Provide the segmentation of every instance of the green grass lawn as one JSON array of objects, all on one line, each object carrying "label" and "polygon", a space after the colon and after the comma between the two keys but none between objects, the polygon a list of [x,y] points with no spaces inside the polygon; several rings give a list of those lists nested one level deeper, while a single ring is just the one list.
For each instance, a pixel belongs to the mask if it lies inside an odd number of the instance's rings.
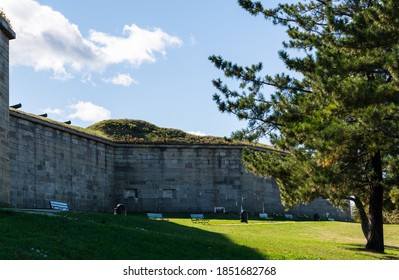
[{"label": "green grass lawn", "polygon": [[125,217],[101,213],[69,213],[54,217],[45,215],[29,214],[0,209],[0,259],[145,259],[154,260],[163,259],[216,260],[241,259],[312,259],[338,259],[342,260],[379,259],[399,259],[399,225],[385,225],[385,238],[386,250],[385,254],[370,253],[364,250],[365,239],[362,235],[359,224],[338,222],[306,222],[250,220],[248,225],[228,216],[211,217],[209,225],[193,224],[190,219],[183,216],[170,217],[168,221],[149,221],[144,214],[131,214]]}]

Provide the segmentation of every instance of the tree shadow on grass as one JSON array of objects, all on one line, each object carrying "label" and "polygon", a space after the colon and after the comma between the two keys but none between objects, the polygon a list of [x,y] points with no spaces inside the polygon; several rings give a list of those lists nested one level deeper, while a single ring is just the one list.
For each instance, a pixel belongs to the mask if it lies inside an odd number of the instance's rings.
[{"label": "tree shadow on grass", "polygon": [[186,226],[166,221],[153,221],[142,215],[115,216],[110,214],[90,213],[71,213],[56,217],[23,213],[0,213],[0,246],[0,259],[56,259],[79,260],[205,260],[224,260],[245,259],[249,260],[262,259],[268,259],[266,256],[251,248],[244,246],[237,245],[223,235],[207,231],[201,228]]},{"label": "tree shadow on grass", "polygon": [[234,243],[222,234],[211,232],[201,228],[181,225],[172,222],[156,221],[149,221],[145,227],[148,233],[147,237],[150,238],[146,240],[151,247],[151,252],[148,256],[149,259],[179,259],[202,260],[236,260],[245,259],[249,260],[260,259],[265,259],[265,257],[255,250],[248,247],[239,245]]},{"label": "tree shadow on grass", "polygon": [[385,245],[385,253],[380,253],[366,250],[365,245],[364,245],[352,243],[350,244],[344,244],[346,245],[346,249],[351,251],[355,251],[365,256],[370,257],[372,254],[376,259],[385,260],[399,260],[399,247],[395,246],[393,246]]}]

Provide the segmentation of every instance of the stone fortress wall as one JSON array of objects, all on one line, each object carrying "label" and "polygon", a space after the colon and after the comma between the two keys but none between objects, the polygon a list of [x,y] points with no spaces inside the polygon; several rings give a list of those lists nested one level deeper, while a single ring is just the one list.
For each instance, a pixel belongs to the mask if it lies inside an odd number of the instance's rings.
[{"label": "stone fortress wall", "polygon": [[[264,178],[245,172],[242,156],[242,151],[246,146],[211,145],[133,144],[124,144],[112,142],[45,119],[11,109],[9,126],[10,168],[10,200],[16,207],[27,208],[47,208],[50,200],[67,202],[72,210],[111,211],[117,203],[125,203],[129,212],[214,212],[215,207],[221,207],[227,212],[239,213],[243,208],[251,213],[285,213],[280,198],[279,189],[274,179]],[[337,219],[348,219],[347,214],[331,206],[327,201],[320,199],[309,205],[299,206],[289,211],[291,214],[311,216],[318,212],[322,217],[328,215]]]},{"label": "stone fortress wall", "polygon": [[9,159],[9,143],[8,139],[9,121],[9,49],[9,40],[15,39],[15,34],[8,24],[7,21],[0,16],[0,202],[6,202],[10,200],[10,187],[9,166],[10,168]]},{"label": "stone fortress wall", "polygon": [[48,208],[49,200],[63,201],[68,203],[72,209],[99,211],[109,210],[113,201],[114,147],[108,143],[81,133],[75,130],[27,115],[17,111],[10,111],[9,139],[10,153],[10,195],[11,203],[17,207],[28,208]]},{"label": "stone fortress wall", "polygon": [[[11,31],[2,21],[0,56],[0,85],[1,89],[0,104],[0,202],[23,208],[48,208],[50,200],[67,202],[72,210],[111,211],[117,203],[125,203],[129,212],[213,212],[217,206],[228,212],[239,213],[243,208],[251,213],[285,213],[280,199],[279,188],[274,180],[260,177],[245,171],[241,156],[244,146],[211,145],[133,144],[123,144],[107,140],[43,118],[8,108],[8,40],[13,38]],[[325,200],[318,199],[309,205],[295,207],[289,213],[310,216],[318,212],[323,218],[328,216],[347,221],[351,215],[333,207]]]}]

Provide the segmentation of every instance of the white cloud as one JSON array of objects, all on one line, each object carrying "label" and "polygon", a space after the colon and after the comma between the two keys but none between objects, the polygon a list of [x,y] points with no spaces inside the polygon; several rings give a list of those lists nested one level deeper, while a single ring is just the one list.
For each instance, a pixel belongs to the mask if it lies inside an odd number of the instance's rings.
[{"label": "white cloud", "polygon": [[42,112],[45,113],[57,115],[59,115],[63,114],[63,111],[60,109],[48,107],[48,108],[43,109]]},{"label": "white cloud", "polygon": [[104,81],[108,83],[113,83],[111,84],[125,86],[127,87],[132,85],[133,84],[137,84],[137,81],[134,80],[130,75],[131,74],[122,74],[118,73],[117,75],[109,79],[105,79]]},{"label": "white cloud", "polygon": [[204,133],[199,131],[188,131],[187,133],[198,136],[205,136],[208,135]]},{"label": "white cloud", "polygon": [[111,112],[105,108],[94,104],[90,102],[78,101],[78,102],[74,104],[69,106],[69,109],[73,110],[73,113],[68,116],[68,118],[75,119],[79,119],[85,122],[97,122],[103,120],[110,119],[111,117]]},{"label": "white cloud", "polygon": [[109,64],[117,64],[125,62],[135,66],[139,66],[145,62],[155,62],[155,52],[165,55],[166,53],[166,47],[173,46],[178,46],[182,45],[182,41],[179,38],[169,35],[158,28],[151,30],[142,29],[133,23],[131,26],[125,25],[123,32],[126,37],[117,37],[92,30],[90,32],[89,40],[99,47],[103,55],[104,63]]},{"label": "white cloud", "polygon": [[9,18],[17,35],[17,39],[12,41],[10,61],[12,65],[21,65],[32,67],[38,71],[44,70],[51,71],[55,79],[71,79],[75,74],[84,75],[94,72],[102,72],[110,65],[123,63],[137,67],[146,62],[155,62],[157,52],[165,56],[167,47],[181,46],[182,42],[178,37],[169,35],[159,28],[150,30],[141,28],[134,24],[124,26],[122,37],[111,35],[91,29],[88,38],[83,37],[78,26],[70,22],[64,15],[50,7],[42,5],[33,0],[1,0],[2,7]]}]

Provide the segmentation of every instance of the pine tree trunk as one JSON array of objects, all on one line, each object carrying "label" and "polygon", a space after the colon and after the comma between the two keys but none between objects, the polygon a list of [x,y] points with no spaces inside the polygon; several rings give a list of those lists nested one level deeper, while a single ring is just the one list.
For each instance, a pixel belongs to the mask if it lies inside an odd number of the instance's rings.
[{"label": "pine tree trunk", "polygon": [[359,198],[357,197],[352,198],[353,202],[354,200],[355,205],[359,212],[359,216],[363,233],[366,239],[368,239],[369,234],[370,230],[370,226],[369,219],[365,211],[363,204]]},{"label": "pine tree trunk", "polygon": [[366,250],[379,252],[383,253],[384,251],[383,219],[383,198],[382,169],[381,156],[379,151],[372,157],[373,176],[371,189],[369,201],[369,232],[367,238]]}]

